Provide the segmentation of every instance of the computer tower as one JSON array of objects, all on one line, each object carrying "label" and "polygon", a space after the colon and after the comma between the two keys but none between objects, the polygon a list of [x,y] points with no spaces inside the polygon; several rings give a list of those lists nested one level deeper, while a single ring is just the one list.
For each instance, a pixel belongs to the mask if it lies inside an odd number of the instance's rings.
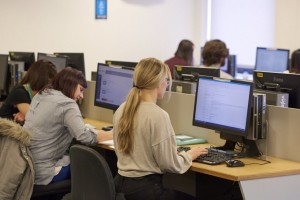
[{"label": "computer tower", "polygon": [[251,111],[252,113],[250,123],[249,133],[247,139],[252,140],[262,139],[266,138],[266,94],[257,93],[253,93],[252,109]]},{"label": "computer tower", "polygon": [[259,93],[266,94],[266,104],[269,105],[273,105],[281,107],[289,107],[289,94],[287,93],[274,91],[266,90],[254,89],[254,92]]},{"label": "computer tower", "polygon": [[237,64],[236,59],[236,55],[229,55],[228,60],[228,72],[231,76],[232,74],[232,77],[235,77],[236,73],[236,62]]},{"label": "computer tower", "polygon": [[96,81],[97,77],[97,72],[96,71],[92,71],[91,74],[91,79],[92,81]]},{"label": "computer tower", "polygon": [[9,64],[9,69],[10,75],[9,79],[10,77],[9,91],[11,91],[13,87],[19,83],[19,74],[18,65],[13,64]]}]

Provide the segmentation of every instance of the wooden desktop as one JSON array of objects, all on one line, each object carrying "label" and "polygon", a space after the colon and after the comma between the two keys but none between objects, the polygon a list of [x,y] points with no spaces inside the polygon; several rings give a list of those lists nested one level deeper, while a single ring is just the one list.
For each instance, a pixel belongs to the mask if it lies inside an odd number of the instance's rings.
[{"label": "wooden desktop", "polygon": [[[195,196],[200,195],[203,197],[203,192],[199,192],[199,187],[201,190],[201,184],[199,185],[197,176],[203,174],[239,183],[242,194],[245,199],[280,199],[286,196],[300,194],[298,187],[300,183],[300,163],[272,157],[266,157],[267,161],[251,158],[240,158],[245,163],[245,167],[228,168],[225,164],[215,165],[209,165],[196,162],[193,162],[192,166],[190,169],[191,172],[197,173],[193,175],[189,174],[188,176],[192,177],[190,183],[194,182],[192,187],[196,187],[193,193],[184,187],[180,188],[175,188]],[[85,123],[89,123],[99,129],[105,126],[111,125],[111,123],[85,118]],[[101,144],[100,147],[113,152],[113,148],[106,145]],[[200,144],[198,145],[191,145],[191,147],[198,146],[205,148],[211,146],[211,144]],[[186,175],[174,175],[178,178],[182,178]],[[288,184],[289,188],[285,188],[286,184]],[[259,193],[258,191],[262,190],[263,187],[263,192]]]},{"label": "wooden desktop", "polygon": [[[298,187],[300,184],[300,158],[298,154],[300,147],[298,143],[300,136],[296,131],[300,129],[300,125],[297,121],[297,117],[300,113],[300,109],[291,109],[267,106],[267,117],[269,125],[268,135],[266,140],[258,141],[260,149],[270,163],[251,158],[244,158],[240,159],[247,165],[245,167],[233,168],[229,168],[224,164],[213,166],[194,162],[188,172],[182,175],[167,174],[166,184],[174,188],[200,198],[207,198],[212,199],[216,192],[223,185],[218,183],[223,181],[227,184],[238,184],[244,199],[294,199],[300,196],[300,191]],[[211,130],[198,127],[192,126],[192,116],[194,100],[194,96],[186,94],[173,93],[169,101],[166,97],[157,104],[169,113],[174,130],[178,134],[184,134],[207,139],[211,144],[221,145],[225,142],[219,138],[219,134]],[[99,128],[112,124],[113,111],[93,106],[95,82],[89,82],[89,83],[89,88],[85,95],[85,100],[81,106],[82,112],[85,117],[85,122],[93,125]],[[113,149],[104,145],[99,146],[111,152]],[[210,144],[202,144],[203,148]],[[213,190],[213,193],[207,192]]]}]

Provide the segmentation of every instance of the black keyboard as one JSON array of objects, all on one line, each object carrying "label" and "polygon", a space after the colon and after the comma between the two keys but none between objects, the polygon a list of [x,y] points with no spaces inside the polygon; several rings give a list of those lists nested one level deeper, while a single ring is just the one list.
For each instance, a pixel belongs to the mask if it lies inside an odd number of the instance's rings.
[{"label": "black keyboard", "polygon": [[229,152],[224,151],[212,148],[208,148],[208,154],[202,155],[195,159],[194,161],[211,165],[215,165],[220,164],[228,160],[231,160],[233,158],[234,154]]}]

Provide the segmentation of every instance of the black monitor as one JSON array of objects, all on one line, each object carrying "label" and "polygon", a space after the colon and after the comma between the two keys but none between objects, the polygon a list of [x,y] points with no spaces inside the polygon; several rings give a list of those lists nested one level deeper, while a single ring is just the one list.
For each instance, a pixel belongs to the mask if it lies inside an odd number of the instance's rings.
[{"label": "black monitor", "polygon": [[[251,112],[253,93],[253,86],[252,82],[222,79],[214,77],[208,77],[200,76],[198,79],[195,99],[193,119],[193,125],[210,129],[220,132],[222,138],[233,144],[240,142],[246,143],[250,128]],[[234,146],[230,145],[230,149],[225,149],[226,150],[233,150]],[[254,140],[250,143],[255,146]],[[228,148],[228,146],[224,147]]]},{"label": "black monitor", "polygon": [[280,72],[268,72],[255,70],[253,76],[253,80],[255,89],[258,89],[274,91],[288,93],[289,95],[289,107],[294,108],[300,108],[300,74],[278,73]]},{"label": "black monitor", "polygon": [[9,74],[8,65],[8,57],[10,56],[6,55],[0,54],[0,97],[4,96],[2,95],[7,95],[8,89],[8,72]]},{"label": "black monitor", "polygon": [[220,68],[214,67],[207,67],[191,66],[187,66],[175,65],[173,75],[175,76],[173,76],[175,80],[190,81],[195,82],[198,80],[198,76],[201,75],[217,77],[220,77]]},{"label": "black monitor", "polygon": [[25,71],[27,71],[31,65],[35,62],[35,56],[34,52],[16,52],[13,51],[9,52],[9,57],[11,61],[19,61],[24,62],[24,67]]},{"label": "black monitor", "polygon": [[120,61],[112,60],[107,60],[104,62],[108,65],[125,67],[131,68],[135,68],[135,66],[139,63],[135,62]]},{"label": "black monitor", "polygon": [[261,47],[257,47],[256,53],[256,57],[255,70],[263,71],[278,72],[283,72],[287,70],[288,70],[289,62],[289,50],[287,49],[277,49]]},{"label": "black monitor", "polygon": [[83,72],[84,76],[85,74],[85,68],[84,57],[84,53],[54,53],[54,55],[65,56],[67,59],[68,66],[72,67],[78,70]]},{"label": "black monitor", "polygon": [[113,110],[115,111],[125,100],[130,90],[133,86],[133,69],[128,69],[120,67],[114,67],[106,65],[107,64],[98,63],[97,72],[96,84],[95,95],[95,99],[94,103],[96,107],[97,106]]},{"label": "black monitor", "polygon": [[38,53],[38,55],[37,60],[41,60],[43,59],[51,62],[56,66],[57,72],[61,71],[63,68],[67,67],[68,63],[67,62],[67,58],[64,56],[57,55],[51,54],[42,53]]}]

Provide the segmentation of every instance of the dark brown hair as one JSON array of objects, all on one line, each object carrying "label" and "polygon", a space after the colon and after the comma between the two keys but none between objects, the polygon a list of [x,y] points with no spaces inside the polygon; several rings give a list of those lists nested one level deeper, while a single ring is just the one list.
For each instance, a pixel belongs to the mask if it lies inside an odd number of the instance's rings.
[{"label": "dark brown hair", "polygon": [[85,77],[81,71],[75,69],[70,67],[67,67],[62,70],[52,79],[51,83],[47,88],[55,89],[56,90],[60,91],[66,96],[70,98],[73,98],[73,96],[76,90],[78,84],[79,84],[85,88],[87,88],[87,83]]},{"label": "dark brown hair", "polygon": [[27,72],[23,78],[20,82],[20,84],[29,84],[31,89],[37,91],[39,91],[44,88],[57,73],[56,68],[54,64],[48,61],[44,60],[38,60],[32,64]]},{"label": "dark brown hair", "polygon": [[300,49],[298,49],[294,51],[291,56],[291,67],[289,71],[291,73],[300,73]]},{"label": "dark brown hair", "polygon": [[179,44],[177,50],[176,49],[175,56],[176,56],[183,59],[187,62],[188,65],[193,65],[193,56],[194,44],[189,40],[182,40]]},{"label": "dark brown hair", "polygon": [[204,65],[208,66],[221,63],[222,59],[222,58],[226,58],[228,55],[228,50],[225,43],[223,41],[216,39],[215,40],[211,40],[205,43],[205,45],[202,52],[202,56],[204,64]]}]

